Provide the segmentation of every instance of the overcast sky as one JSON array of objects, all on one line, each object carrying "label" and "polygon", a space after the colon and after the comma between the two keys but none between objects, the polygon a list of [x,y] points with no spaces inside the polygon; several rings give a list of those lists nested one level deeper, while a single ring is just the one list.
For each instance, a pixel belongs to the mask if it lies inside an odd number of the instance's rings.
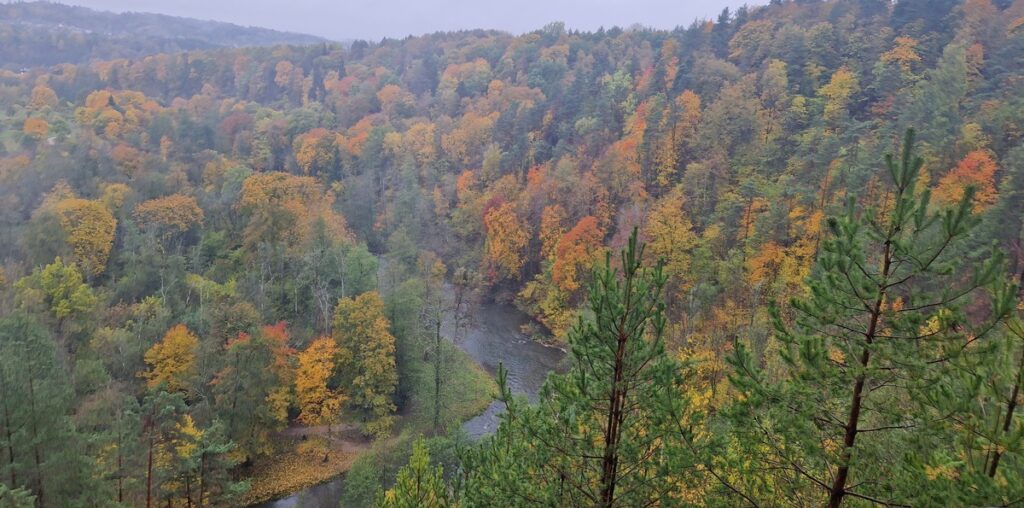
[{"label": "overcast sky", "polygon": [[383,37],[401,37],[443,30],[490,28],[520,33],[537,29],[553,21],[564,21],[568,27],[586,30],[615,26],[626,27],[636,23],[657,28],[670,28],[689,25],[694,19],[713,18],[726,6],[734,9],[741,5],[767,3],[765,0],[332,0],[61,0],[66,3],[119,12],[126,11],[153,12],[236,23],[318,35],[333,39],[379,39]]}]

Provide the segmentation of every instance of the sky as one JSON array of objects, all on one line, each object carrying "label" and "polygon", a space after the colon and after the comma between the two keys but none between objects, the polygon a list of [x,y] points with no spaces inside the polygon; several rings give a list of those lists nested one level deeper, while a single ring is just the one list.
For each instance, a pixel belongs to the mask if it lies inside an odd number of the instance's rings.
[{"label": "sky", "polygon": [[679,25],[687,26],[696,19],[713,18],[725,7],[734,9],[744,4],[762,4],[768,0],[59,0],[64,3],[117,12],[129,11],[153,12],[319,35],[333,40],[396,38],[438,31],[480,28],[499,29],[517,34],[534,30],[554,21],[563,21],[569,29],[592,30],[602,27],[639,25],[669,29]]}]

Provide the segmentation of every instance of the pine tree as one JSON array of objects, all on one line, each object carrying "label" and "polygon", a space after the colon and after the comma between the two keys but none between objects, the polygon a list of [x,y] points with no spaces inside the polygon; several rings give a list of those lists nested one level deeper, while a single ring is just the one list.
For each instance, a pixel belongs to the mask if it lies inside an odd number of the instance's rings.
[{"label": "pine tree", "polygon": [[35,497],[37,507],[67,506],[79,503],[89,504],[106,495],[102,486],[93,481],[93,473],[82,449],[83,442],[70,417],[71,388],[63,374],[54,341],[46,329],[24,314],[16,313],[0,320],[0,451],[0,482],[15,490],[24,487]]},{"label": "pine tree", "polygon": [[[996,324],[1012,307],[1013,294],[1001,281],[1003,256],[995,250],[987,262],[969,271],[953,249],[966,240],[976,220],[971,214],[972,188],[954,208],[931,207],[929,191],[917,192],[922,159],[913,155],[913,130],[906,135],[901,158],[885,157],[892,188],[879,202],[858,208],[851,198],[843,215],[827,220],[831,235],[823,242],[817,268],[809,280],[809,296],[792,300],[790,309],[772,308],[782,378],[758,368],[742,343],[730,360],[735,370],[732,380],[743,396],[732,412],[739,470],[734,476],[743,478],[749,494],[771,492],[773,499],[788,498],[794,503],[838,507],[854,499],[883,504],[931,504],[928,481],[941,474],[949,458],[943,455],[950,435],[942,430],[960,418],[959,411],[938,412],[936,399],[955,397],[954,391],[937,392],[968,356],[979,354]],[[962,306],[979,301],[985,287],[993,293],[987,317],[965,311]]]},{"label": "pine tree", "polygon": [[466,504],[486,506],[499,499],[506,506],[644,506],[674,503],[684,493],[687,469],[691,467],[686,433],[679,428],[687,419],[685,397],[682,390],[684,368],[665,354],[662,335],[665,325],[662,291],[665,281],[660,264],[653,268],[643,266],[643,247],[638,245],[635,230],[616,270],[609,255],[594,275],[589,294],[590,317],[580,319],[568,336],[572,347],[572,367],[566,375],[552,374],[541,390],[539,406],[531,407],[511,397],[502,368],[499,379],[507,409],[497,433],[467,457]]},{"label": "pine tree", "polygon": [[395,485],[379,497],[377,504],[378,508],[441,508],[458,505],[449,500],[448,488],[443,479],[443,470],[441,466],[431,467],[429,453],[425,444],[421,439],[413,443],[413,448],[409,463],[401,468],[398,472]]}]

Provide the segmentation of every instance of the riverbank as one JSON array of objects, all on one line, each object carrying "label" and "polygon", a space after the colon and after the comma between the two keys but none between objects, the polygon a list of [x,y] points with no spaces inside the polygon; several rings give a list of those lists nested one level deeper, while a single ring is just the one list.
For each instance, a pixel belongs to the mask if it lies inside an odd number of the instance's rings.
[{"label": "riverbank", "polygon": [[[362,443],[348,438],[332,439],[326,462],[322,451],[304,451],[302,438],[283,436],[276,443],[283,451],[259,462],[253,468],[254,473],[249,479],[251,488],[238,502],[243,506],[258,505],[331,480],[348,471],[359,456],[371,447],[369,442]],[[287,431],[303,431],[308,429],[294,426]]]},{"label": "riverbank", "polygon": [[[278,506],[273,500],[281,500],[280,506],[294,506],[290,499],[306,489],[326,482],[337,481],[339,477],[350,470],[359,458],[364,456],[374,447],[388,449],[401,444],[402,436],[421,435],[430,430],[432,423],[424,404],[431,400],[433,383],[427,379],[430,367],[422,355],[417,355],[415,391],[409,411],[397,418],[395,434],[382,443],[375,443],[363,437],[354,425],[339,425],[329,442],[330,452],[325,463],[322,451],[303,451],[310,437],[326,438],[326,428],[292,427],[279,435],[277,444],[282,452],[261,461],[254,466],[250,489],[239,501],[239,505],[266,508]],[[445,382],[459,389],[448,390],[449,394],[445,401],[445,412],[449,420],[457,424],[483,413],[491,403],[497,390],[494,378],[461,349],[450,348],[452,358],[450,372],[446,374]]]}]

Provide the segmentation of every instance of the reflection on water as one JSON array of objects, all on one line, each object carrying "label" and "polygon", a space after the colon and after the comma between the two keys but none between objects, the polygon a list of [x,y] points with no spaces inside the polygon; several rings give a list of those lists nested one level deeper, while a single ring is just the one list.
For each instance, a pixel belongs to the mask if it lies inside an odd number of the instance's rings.
[{"label": "reflection on water", "polygon": [[[479,307],[465,336],[457,344],[478,363],[492,374],[496,373],[500,362],[508,372],[507,379],[510,390],[516,394],[525,394],[532,402],[536,402],[537,394],[548,373],[558,367],[563,355],[561,350],[543,345],[525,336],[521,331],[521,327],[529,322],[529,318],[510,305],[489,304]],[[462,427],[470,437],[477,438],[494,432],[498,423],[498,417],[505,407],[499,402],[493,402],[484,413],[466,422]]]},{"label": "reflection on water", "polygon": [[338,508],[342,494],[343,482],[343,477],[339,477],[328,482],[310,487],[282,499],[263,503],[253,506],[260,508]]},{"label": "reflection on water", "polygon": [[[561,350],[545,346],[532,340],[521,332],[521,327],[530,322],[529,318],[513,306],[506,304],[483,304],[476,309],[466,332],[457,342],[458,346],[490,373],[495,374],[500,362],[507,369],[509,388],[516,394],[524,394],[534,403],[539,390],[549,372],[556,369],[564,355]],[[325,483],[300,491],[285,498],[256,505],[252,508],[338,508],[342,493],[344,478],[340,477]],[[494,432],[498,423],[498,418],[504,408],[501,403],[494,402],[480,415],[466,422],[463,427],[467,434],[475,439]]]}]

